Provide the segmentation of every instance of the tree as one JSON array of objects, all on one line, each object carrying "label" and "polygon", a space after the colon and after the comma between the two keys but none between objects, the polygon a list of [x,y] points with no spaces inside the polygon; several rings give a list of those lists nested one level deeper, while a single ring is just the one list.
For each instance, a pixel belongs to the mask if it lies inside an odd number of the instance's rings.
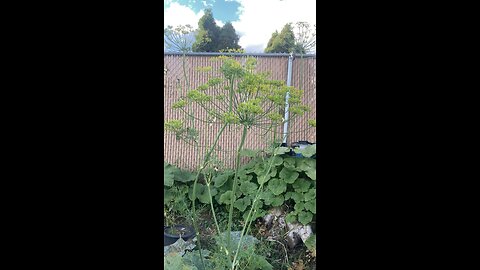
[{"label": "tree", "polygon": [[238,45],[239,38],[235,31],[234,27],[233,26],[230,22],[227,22],[221,29],[218,44],[217,51],[229,49],[238,49],[242,48]]},{"label": "tree", "polygon": [[267,47],[264,51],[267,53],[290,53],[294,51],[295,47],[295,37],[292,28],[292,27],[290,23],[285,25],[279,34],[276,33],[278,32],[273,33],[271,38],[268,43]]},{"label": "tree", "polygon": [[211,9],[206,9],[204,15],[200,19],[198,23],[198,30],[195,41],[193,45],[193,52],[213,52],[217,51],[217,47],[219,35],[221,29],[216,23],[213,17],[213,13],[212,13]]},{"label": "tree", "polygon": [[193,45],[193,51],[198,52],[216,52],[229,49],[242,49],[238,44],[239,38],[232,24],[228,22],[222,27],[217,26],[211,9],[206,9],[203,16],[199,19],[198,25],[199,29],[195,38],[196,39]]},{"label": "tree", "polygon": [[164,30],[164,50],[171,52],[182,52],[184,53],[192,51],[192,46],[195,40],[194,37],[194,31],[192,26],[188,25],[181,25],[174,28],[172,26],[168,26]]}]

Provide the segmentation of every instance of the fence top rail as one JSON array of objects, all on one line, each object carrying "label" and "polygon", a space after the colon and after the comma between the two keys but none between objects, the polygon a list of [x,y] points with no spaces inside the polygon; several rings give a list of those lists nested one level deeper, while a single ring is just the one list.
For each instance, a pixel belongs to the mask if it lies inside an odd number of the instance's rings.
[{"label": "fence top rail", "polygon": [[[291,55],[287,53],[230,53],[208,52],[189,52],[184,54],[186,55],[184,56],[220,56],[224,55],[231,56],[256,56],[263,57],[261,56],[272,57],[288,57]],[[316,58],[316,54],[291,54],[295,57],[312,58]],[[167,55],[182,55],[185,53],[179,52],[164,52],[164,56]]]}]

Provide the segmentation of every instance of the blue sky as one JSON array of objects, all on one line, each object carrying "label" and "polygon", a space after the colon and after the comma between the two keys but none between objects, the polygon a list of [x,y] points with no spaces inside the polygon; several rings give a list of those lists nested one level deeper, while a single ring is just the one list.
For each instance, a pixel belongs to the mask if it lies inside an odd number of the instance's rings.
[{"label": "blue sky", "polygon": [[239,44],[248,52],[263,52],[273,32],[281,30],[285,24],[291,22],[293,23],[301,21],[310,23],[312,25],[316,24],[316,0],[205,0],[201,1],[193,0],[164,0],[164,11],[165,19],[164,24],[173,26],[189,24],[196,28],[205,8],[211,8],[217,24],[221,26],[230,21],[233,25],[237,33],[240,37]]},{"label": "blue sky", "polygon": [[231,21],[235,21],[239,19],[238,13],[237,12],[240,6],[238,2],[232,0],[228,1],[222,0],[206,0],[202,1],[190,0],[181,0],[177,1],[164,1],[164,10],[170,6],[172,2],[178,3],[191,9],[196,13],[202,11],[206,8],[211,8],[215,15],[215,19],[217,19],[223,22]]}]

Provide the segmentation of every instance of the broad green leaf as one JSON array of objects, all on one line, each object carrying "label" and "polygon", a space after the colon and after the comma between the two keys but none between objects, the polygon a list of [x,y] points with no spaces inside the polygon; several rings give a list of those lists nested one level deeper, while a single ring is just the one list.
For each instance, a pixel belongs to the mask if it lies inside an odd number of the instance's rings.
[{"label": "broad green leaf", "polygon": [[261,176],[267,174],[268,166],[267,164],[263,163],[258,163],[255,167],[254,173],[258,176]]},{"label": "broad green leaf", "polygon": [[284,168],[280,171],[279,176],[280,178],[284,180],[284,182],[291,184],[294,183],[297,178],[298,178],[299,174],[298,172],[292,170],[287,168]]},{"label": "broad green leaf", "polygon": [[252,173],[255,169],[256,165],[260,162],[261,162],[261,159],[257,158],[250,161],[250,162],[242,166],[239,170],[242,171],[242,170],[246,172],[248,175],[248,173]]},{"label": "broad green leaf", "polygon": [[228,170],[218,175],[213,178],[214,186],[218,188],[219,187],[223,186],[234,173],[232,170]]},{"label": "broad green leaf", "polygon": [[308,210],[313,213],[316,214],[316,201],[314,200],[309,201],[305,202],[305,209]]},{"label": "broad green leaf", "polygon": [[263,176],[259,176],[258,175],[257,180],[259,184],[264,184],[270,180],[270,175],[261,175]]},{"label": "broad green leaf", "polygon": [[308,158],[297,158],[296,161],[296,165],[297,171],[306,171],[317,168],[316,167],[316,163],[314,159]]},{"label": "broad green leaf", "polygon": [[309,201],[315,199],[316,197],[316,189],[310,189],[305,195],[305,201]]},{"label": "broad green leaf", "polygon": [[169,270],[198,270],[197,266],[192,265],[188,265],[182,257],[182,256],[177,253],[171,253],[164,256],[164,269]]},{"label": "broad green leaf", "polygon": [[247,206],[249,206],[251,203],[250,199],[248,197],[244,197],[244,198],[237,199],[234,204],[234,206],[242,212],[246,210]]},{"label": "broad green leaf", "polygon": [[[196,196],[199,200],[201,203],[208,204],[210,203],[210,197],[209,195],[207,186],[206,186],[202,184],[197,184]],[[217,191],[215,187],[210,186],[210,191],[212,196],[215,196],[217,193]]]},{"label": "broad green leaf", "polygon": [[269,176],[272,177],[276,177],[277,173],[277,167],[273,167],[270,169]]},{"label": "broad green leaf", "polygon": [[293,187],[297,192],[304,193],[308,191],[311,183],[308,181],[302,178],[298,178],[292,185]]},{"label": "broad green leaf", "polygon": [[290,151],[290,148],[286,147],[277,147],[279,148],[275,148],[274,151],[274,155],[279,155],[284,154]]},{"label": "broad green leaf", "polygon": [[274,155],[273,159],[272,163],[273,161],[272,167],[280,166],[283,162],[283,158],[280,156],[275,156]]},{"label": "broad green leaf", "polygon": [[296,203],[301,202],[304,200],[304,196],[303,198],[304,194],[303,193],[295,192],[294,192],[291,197]]},{"label": "broad green leaf", "polygon": [[291,212],[287,214],[285,218],[285,221],[288,223],[294,223],[297,219],[297,214],[293,212]]},{"label": "broad green leaf", "polygon": [[192,182],[195,180],[196,174],[186,171],[182,170],[178,170],[174,172],[174,180],[177,181],[186,183],[187,182]]},{"label": "broad green leaf", "polygon": [[302,202],[297,202],[294,207],[294,208],[297,213],[304,209],[304,203]]},{"label": "broad green leaf", "polygon": [[263,207],[263,201],[262,200],[258,200],[256,203],[255,208],[256,206],[257,211]]},{"label": "broad green leaf", "polygon": [[315,144],[307,146],[303,149],[296,148],[294,151],[296,152],[294,153],[302,154],[304,158],[309,158],[316,154],[316,144]]},{"label": "broad green leaf", "polygon": [[248,194],[253,194],[257,191],[258,185],[252,182],[242,182],[240,188],[243,194],[247,195]]},{"label": "broad green leaf", "polygon": [[282,205],[283,205],[284,201],[284,199],[283,195],[281,195],[274,197],[274,199],[272,201],[271,205],[275,207]]},{"label": "broad green leaf", "polygon": [[284,196],[285,200],[290,200],[288,199],[292,198],[292,195],[294,192],[289,191],[287,192],[286,192]]},{"label": "broad green leaf", "polygon": [[172,166],[165,163],[164,164],[164,186],[173,186],[174,180],[174,169]]},{"label": "broad green leaf", "polygon": [[296,164],[295,166],[296,161],[296,158],[289,157],[285,157],[283,161],[283,165],[284,167],[292,170],[296,170]]},{"label": "broad green leaf", "polygon": [[164,202],[165,204],[169,204],[170,202],[174,200],[175,196],[174,191],[170,189],[165,189],[164,187]]},{"label": "broad green leaf", "polygon": [[[241,182],[250,181],[253,179],[253,175],[248,174],[248,172],[242,169],[240,169],[237,175],[237,177]],[[231,174],[234,175],[234,172]]]},{"label": "broad green leaf", "polygon": [[267,205],[271,205],[272,202],[274,198],[275,197],[273,193],[269,191],[264,191],[261,196],[261,197],[264,201],[264,204]]},{"label": "broad green leaf", "polygon": [[228,191],[226,192],[220,196],[220,203],[230,205],[232,197],[232,191]]},{"label": "broad green leaf", "polygon": [[311,212],[307,211],[302,211],[298,213],[298,221],[304,225],[306,225],[311,222],[313,218],[313,214]]},{"label": "broad green leaf", "polygon": [[312,179],[312,180],[316,180],[316,168],[312,168],[312,169],[305,171],[306,175]]},{"label": "broad green leaf", "polygon": [[281,179],[277,178],[274,178],[270,180],[268,184],[268,189],[275,195],[279,195],[285,192],[287,187],[285,182]]},{"label": "broad green leaf", "polygon": [[241,155],[239,156],[251,157],[255,157],[259,151],[259,150],[246,149],[242,149],[239,154]]}]

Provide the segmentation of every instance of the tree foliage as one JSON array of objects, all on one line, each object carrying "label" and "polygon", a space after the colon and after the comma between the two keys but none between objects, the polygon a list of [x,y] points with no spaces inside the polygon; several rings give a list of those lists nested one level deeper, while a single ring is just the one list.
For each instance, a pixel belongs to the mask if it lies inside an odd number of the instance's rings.
[{"label": "tree foliage", "polygon": [[198,52],[213,52],[217,50],[218,39],[220,31],[220,27],[216,23],[211,9],[206,9],[204,15],[200,19],[198,23],[198,32],[196,36],[196,40],[193,46],[193,51]]},{"label": "tree foliage", "polygon": [[222,50],[233,49],[238,49],[242,48],[238,44],[239,38],[235,31],[233,25],[228,21],[223,27],[219,27],[216,23],[211,9],[206,9],[204,15],[200,19],[198,25],[198,31],[196,37],[195,43],[193,45],[193,52],[218,52]]},{"label": "tree foliage", "polygon": [[238,45],[239,38],[233,26],[230,22],[227,22],[221,29],[219,37],[218,46],[217,50],[228,49],[238,49],[242,48]]},{"label": "tree foliage", "polygon": [[314,25],[312,29],[309,23],[305,22],[298,22],[294,25],[291,23],[285,25],[280,33],[277,31],[274,32],[271,37],[264,52],[269,53],[294,53],[303,54],[315,51],[316,49],[316,31],[315,29],[316,25]]},{"label": "tree foliage", "polygon": [[272,34],[272,36],[267,45],[267,47],[265,50],[266,53],[290,53],[294,51],[295,45],[295,39],[294,32],[293,32],[291,24],[289,23],[284,26],[280,33],[276,32]]}]

